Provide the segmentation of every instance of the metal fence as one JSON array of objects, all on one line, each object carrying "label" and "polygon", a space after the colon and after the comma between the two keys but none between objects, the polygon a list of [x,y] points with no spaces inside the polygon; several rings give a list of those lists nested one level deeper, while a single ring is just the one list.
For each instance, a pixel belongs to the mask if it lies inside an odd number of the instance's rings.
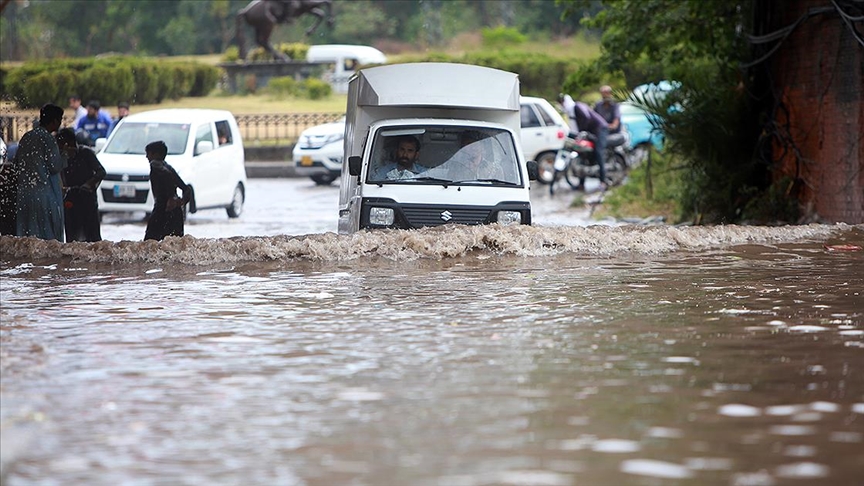
[{"label": "metal fence", "polygon": [[[341,113],[285,113],[283,114],[261,114],[235,115],[244,143],[248,145],[282,145],[296,142],[301,132],[307,128],[320,124],[333,122],[345,115]],[[32,115],[0,115],[0,134],[7,143],[16,142],[28,131],[32,128],[35,120]],[[73,120],[71,117],[64,117],[63,126],[70,126]]]}]

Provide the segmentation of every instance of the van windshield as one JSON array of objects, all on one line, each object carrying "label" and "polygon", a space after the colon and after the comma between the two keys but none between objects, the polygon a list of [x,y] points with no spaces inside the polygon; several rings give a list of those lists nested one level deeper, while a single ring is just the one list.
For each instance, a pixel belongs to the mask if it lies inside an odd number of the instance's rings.
[{"label": "van windshield", "polygon": [[106,153],[119,154],[137,154],[144,155],[146,145],[152,142],[162,140],[167,146],[169,155],[177,155],[185,153],[189,134],[190,124],[156,123],[130,123],[121,123],[116,129],[110,141],[102,151]]},{"label": "van windshield", "polygon": [[372,147],[372,155],[367,174],[367,182],[375,183],[414,184],[420,183],[435,184],[523,186],[514,139],[508,131],[494,128],[467,126],[405,126],[382,129],[376,134]]}]

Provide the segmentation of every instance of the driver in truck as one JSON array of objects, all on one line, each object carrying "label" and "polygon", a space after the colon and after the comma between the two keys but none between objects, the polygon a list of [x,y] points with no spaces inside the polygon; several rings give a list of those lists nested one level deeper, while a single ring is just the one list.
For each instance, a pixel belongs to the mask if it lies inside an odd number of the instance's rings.
[{"label": "driver in truck", "polygon": [[396,180],[413,179],[419,174],[429,169],[417,163],[420,151],[420,142],[416,137],[409,135],[404,135],[397,138],[397,143],[394,155],[395,160],[380,167],[376,173],[375,180]]}]

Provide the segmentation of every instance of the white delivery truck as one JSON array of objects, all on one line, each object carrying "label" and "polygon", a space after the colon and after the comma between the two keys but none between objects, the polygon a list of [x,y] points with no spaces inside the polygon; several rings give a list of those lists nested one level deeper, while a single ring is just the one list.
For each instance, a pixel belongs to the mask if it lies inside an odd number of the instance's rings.
[{"label": "white delivery truck", "polygon": [[349,82],[344,143],[345,162],[342,166],[338,231],[343,234],[374,228],[415,228],[448,224],[531,224],[530,181],[536,178],[536,162],[525,160],[521,146],[519,81],[516,74],[484,67],[450,63],[414,63],[382,66],[360,70]]}]

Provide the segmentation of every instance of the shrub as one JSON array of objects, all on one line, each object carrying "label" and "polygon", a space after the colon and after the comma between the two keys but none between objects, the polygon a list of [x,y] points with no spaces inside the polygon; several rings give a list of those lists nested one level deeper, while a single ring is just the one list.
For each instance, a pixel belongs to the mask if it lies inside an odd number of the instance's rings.
[{"label": "shrub", "polygon": [[[198,63],[188,64],[161,62],[126,56],[112,56],[107,58],[63,59],[28,63],[8,71],[3,80],[4,96],[15,101],[22,108],[33,108],[49,101],[64,105],[70,94],[79,93],[85,102],[91,99],[98,99],[105,105],[114,104],[120,101],[129,101],[138,104],[158,103],[167,98],[176,99],[186,96],[205,96],[217,85],[221,72],[219,68]],[[42,85],[55,76],[54,88]],[[35,77],[44,74],[35,81],[38,85],[27,87]]]},{"label": "shrub", "polygon": [[225,51],[222,57],[223,62],[235,62],[240,60],[239,50],[239,46],[229,46]]},{"label": "shrub", "polygon": [[154,104],[161,101],[160,90],[159,70],[155,63],[147,61],[142,61],[137,64],[133,70],[133,75],[135,79],[135,87],[133,97],[130,101],[139,104]]},{"label": "shrub", "polygon": [[[301,61],[305,60],[309,49],[309,45],[301,43],[282,43],[274,46],[275,50],[285,55],[292,60]],[[273,60],[273,56],[263,48],[259,46],[251,50],[247,56],[250,61],[269,61]],[[239,50],[238,52],[238,60],[239,58]]]},{"label": "shrub", "polygon": [[309,44],[299,43],[282,43],[277,48],[278,51],[288,56],[290,59],[300,61],[305,61],[309,48]]},{"label": "shrub", "polygon": [[103,64],[95,65],[81,74],[80,86],[82,99],[85,103],[92,99],[100,100],[103,106],[114,104],[121,100],[130,100],[135,92],[135,82],[130,63],[125,63],[110,67]]},{"label": "shrub", "polygon": [[297,81],[293,77],[287,76],[282,77],[277,77],[270,79],[267,88],[267,92],[271,94],[278,99],[284,99],[284,98],[298,95],[300,88]]},{"label": "shrub", "polygon": [[511,27],[499,26],[494,28],[482,28],[481,33],[483,46],[490,48],[500,48],[524,43],[528,38],[516,29]]},{"label": "shrub", "polygon": [[56,103],[58,95],[55,77],[51,72],[46,71],[30,76],[24,88],[23,99],[19,99],[19,105],[23,105],[29,107],[38,107],[46,103]]},{"label": "shrub", "polygon": [[330,96],[332,89],[329,83],[316,78],[307,78],[303,83],[303,90],[305,93],[307,98],[313,100],[318,100]]},{"label": "shrub", "polygon": [[166,73],[166,77],[171,77],[173,82],[168,91],[163,95],[167,98],[176,100],[188,95],[195,80],[195,76],[194,69],[186,65],[175,63],[165,65]]},{"label": "shrub", "polygon": [[188,94],[191,97],[202,97],[208,95],[217,85],[222,75],[221,69],[217,67],[203,64],[196,64],[191,66],[194,74],[194,78],[192,86]]}]

